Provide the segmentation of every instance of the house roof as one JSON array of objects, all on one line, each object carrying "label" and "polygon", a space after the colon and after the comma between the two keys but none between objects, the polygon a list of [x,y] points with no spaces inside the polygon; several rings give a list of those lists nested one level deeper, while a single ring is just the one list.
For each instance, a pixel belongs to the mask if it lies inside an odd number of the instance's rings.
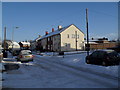
[{"label": "house roof", "polygon": [[30,45],[30,43],[28,42],[19,42],[26,45]]},{"label": "house roof", "polygon": [[16,42],[13,42],[13,45],[18,45],[18,46],[20,45]]},{"label": "house roof", "polygon": [[31,42],[32,43],[36,42],[41,39],[41,37],[38,37]]},{"label": "house roof", "polygon": [[56,31],[52,32],[51,32],[47,35],[42,36],[39,40],[49,37],[55,35],[59,34],[65,30],[72,25],[73,25],[77,28],[84,34],[80,29],[73,24],[70,25],[65,27],[64,27],[60,30],[57,29]]},{"label": "house roof", "polygon": [[[98,44],[98,43],[90,41],[89,40],[89,44]],[[87,44],[87,41],[86,41],[83,43]]]}]

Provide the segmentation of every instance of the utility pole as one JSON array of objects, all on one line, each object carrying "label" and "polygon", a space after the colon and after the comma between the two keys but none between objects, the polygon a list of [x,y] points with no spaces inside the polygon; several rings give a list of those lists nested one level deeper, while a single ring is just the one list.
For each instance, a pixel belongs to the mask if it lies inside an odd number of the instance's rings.
[{"label": "utility pole", "polygon": [[89,43],[89,39],[88,26],[88,8],[86,8],[86,22],[87,34],[87,46],[86,44],[87,50],[87,57],[89,55],[89,51],[90,47]]},{"label": "utility pole", "polygon": [[75,35],[76,41],[76,52],[77,50],[77,31],[75,31]]},{"label": "utility pole", "polygon": [[6,48],[7,50],[6,45],[6,27],[4,27],[4,44],[3,57],[6,58],[7,58],[7,53]]},{"label": "utility pole", "polygon": [[4,50],[6,50],[6,27],[4,27]]}]

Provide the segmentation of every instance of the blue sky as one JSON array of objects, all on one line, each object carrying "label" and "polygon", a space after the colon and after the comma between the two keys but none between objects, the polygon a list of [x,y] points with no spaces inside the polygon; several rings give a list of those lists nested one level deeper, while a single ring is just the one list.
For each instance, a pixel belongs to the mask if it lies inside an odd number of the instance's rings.
[{"label": "blue sky", "polygon": [[2,4],[0,0],[0,14],[1,12],[0,17],[0,40],[1,42],[2,36],[1,38],[2,34]]},{"label": "blue sky", "polygon": [[[3,28],[3,30],[6,25],[7,29],[7,38],[10,39],[11,39],[12,33],[13,28],[14,30],[14,40],[20,42],[18,41],[29,40],[33,40],[39,36],[37,35],[44,35],[45,33],[45,31],[51,32],[52,28],[52,27],[56,30],[58,25],[62,25],[62,27],[72,24],[74,24],[79,28],[86,34],[86,24],[85,9],[88,8],[89,28],[90,37],[108,37],[109,39],[113,39],[117,38],[118,30],[118,3],[108,2],[98,3],[97,1],[96,3],[90,2],[91,3],[87,2],[83,3],[84,2],[75,2],[77,3],[69,2],[64,3],[62,2],[44,2],[46,3],[40,2],[35,2],[37,3],[31,2],[3,2],[2,7],[3,12],[2,13],[3,24],[2,22]],[[18,29],[14,29],[15,25],[16,26],[20,27]]]}]

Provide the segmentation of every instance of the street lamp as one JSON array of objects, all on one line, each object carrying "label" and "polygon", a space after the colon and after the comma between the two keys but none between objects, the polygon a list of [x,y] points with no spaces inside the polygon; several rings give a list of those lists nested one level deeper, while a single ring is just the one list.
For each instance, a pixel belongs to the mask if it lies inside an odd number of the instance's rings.
[{"label": "street lamp", "polygon": [[12,30],[12,55],[13,53],[13,47],[14,43],[13,45],[14,40],[13,42],[14,38],[14,30],[20,28],[18,27],[14,27]]},{"label": "street lamp", "polygon": [[20,27],[14,27],[12,31],[12,40],[13,42],[14,34],[14,29],[18,29]]}]

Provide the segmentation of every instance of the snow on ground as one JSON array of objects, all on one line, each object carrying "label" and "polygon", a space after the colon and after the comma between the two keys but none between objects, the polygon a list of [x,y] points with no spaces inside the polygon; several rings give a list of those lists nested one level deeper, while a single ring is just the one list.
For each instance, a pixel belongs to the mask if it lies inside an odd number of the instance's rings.
[{"label": "snow on ground", "polygon": [[[56,70],[50,69],[50,71],[48,72],[43,69],[41,69],[31,66],[27,66],[27,67],[23,65],[22,65],[20,69],[16,71],[16,70],[6,73],[8,74],[3,75],[5,79],[5,81],[3,83],[3,87],[7,87],[12,88],[12,87],[17,88],[64,88],[62,87],[67,88],[88,88],[97,87],[95,88],[99,87],[103,88],[106,86],[102,86],[96,83],[97,82],[93,82],[83,79],[85,78],[80,78],[73,76],[70,75],[66,72],[61,71],[63,70],[59,70],[59,73],[57,68]],[[32,72],[28,71],[30,70],[34,70]],[[84,82],[86,83],[83,83]]]},{"label": "snow on ground", "polygon": [[[87,69],[90,70],[101,73],[110,75],[116,77],[118,77],[118,67],[120,66],[116,65],[118,66],[106,66],[108,67],[104,66],[94,65],[90,64],[86,64],[85,61],[86,53],[81,53],[83,54],[77,54],[69,55],[65,55],[63,59],[63,56],[47,56],[49,57],[45,56],[43,57],[46,58],[53,58],[53,61],[56,61],[60,63],[65,63],[65,64],[74,66],[80,68],[85,68],[87,71]],[[37,57],[41,57],[42,56],[36,55]]]},{"label": "snow on ground", "polygon": [[[81,73],[77,75],[71,74],[69,73],[73,73],[71,68],[69,72],[65,71],[61,70],[63,69],[57,69],[59,68],[52,67],[46,64],[45,66],[44,63],[41,63],[40,66],[41,67],[41,65],[43,65],[42,67],[43,68],[38,68],[38,66],[33,65],[37,63],[34,62],[31,64],[28,63],[24,64],[20,64],[20,68],[17,70],[8,71],[7,73],[3,73],[3,77],[5,80],[3,83],[3,87],[4,87],[8,88],[6,87],[13,88],[11,87],[18,88],[103,88],[108,87],[108,86],[101,84],[101,82],[97,81],[99,82],[95,81],[98,80],[95,78],[99,78],[102,82],[103,83],[104,82],[105,84],[105,79],[103,80],[101,79],[104,79],[96,76],[93,77],[93,75],[88,74],[80,72]],[[109,87],[113,87],[114,86],[110,86],[109,84]]]},{"label": "snow on ground", "polygon": [[[9,53],[9,58],[5,59],[4,59],[3,63],[10,63],[19,64],[20,66],[21,67],[17,70],[12,70],[5,73],[3,73],[3,79],[4,77],[5,81],[3,81],[3,87],[16,88],[94,88],[117,87],[117,83],[111,81],[117,81],[115,80],[109,80],[105,77],[101,77],[98,75],[96,74],[100,74],[101,76],[107,74],[107,76],[116,77],[118,76],[118,66],[107,66],[109,67],[95,65],[87,64],[85,63],[85,59],[86,53],[77,54],[69,55],[65,55],[63,59],[63,56],[49,56],[44,53],[43,52],[44,56],[39,55],[35,55],[34,62],[24,63],[18,62],[15,58],[14,56],[14,59],[12,59],[10,54]],[[111,82],[112,84],[114,86],[111,86]],[[88,72],[90,73],[85,73]],[[79,69],[79,73],[78,71]],[[92,75],[91,73],[92,71]]]},{"label": "snow on ground", "polygon": [[[43,53],[39,52],[32,52],[35,54],[46,56],[54,56],[59,55],[59,52],[41,52]],[[70,52],[64,52],[65,55],[74,54],[86,53],[85,52],[87,51],[72,51]]]}]

